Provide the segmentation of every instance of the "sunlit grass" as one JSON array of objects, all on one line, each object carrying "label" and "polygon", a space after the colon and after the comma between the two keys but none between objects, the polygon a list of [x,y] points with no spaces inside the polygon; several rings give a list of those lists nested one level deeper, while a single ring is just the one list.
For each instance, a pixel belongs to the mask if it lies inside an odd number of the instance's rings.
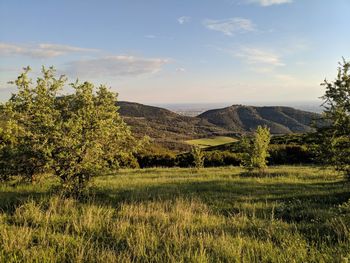
[{"label": "sunlit grass", "polygon": [[230,137],[221,136],[217,136],[215,137],[207,138],[195,139],[191,140],[187,140],[186,143],[192,145],[204,148],[212,146],[216,146],[224,144],[231,143],[237,141],[237,139]]},{"label": "sunlit grass", "polygon": [[123,170],[117,174],[97,177],[90,190],[91,199],[81,202],[49,195],[50,186],[55,183],[54,179],[49,184],[23,185],[13,186],[9,184],[0,186],[0,261],[5,262],[345,262],[350,256],[350,203],[346,203],[350,196],[350,183],[341,176],[332,171],[309,167],[295,167],[288,166],[270,168],[269,173],[263,176],[247,177],[240,168],[217,168],[196,170],[178,168],[167,169]]}]

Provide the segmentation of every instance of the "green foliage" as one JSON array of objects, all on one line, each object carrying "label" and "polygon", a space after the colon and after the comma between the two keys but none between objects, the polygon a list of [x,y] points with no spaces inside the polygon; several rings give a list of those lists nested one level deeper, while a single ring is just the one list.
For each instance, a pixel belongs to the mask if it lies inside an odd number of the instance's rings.
[{"label": "green foliage", "polygon": [[83,190],[91,177],[106,169],[114,169],[125,163],[130,163],[134,152],[140,146],[133,137],[128,127],[123,121],[117,112],[116,99],[116,94],[110,91],[104,86],[100,86],[96,91],[93,85],[87,82],[81,83],[77,82],[70,85],[74,90],[72,95],[58,97],[67,80],[62,76],[56,79],[54,68],[42,69],[43,76],[37,79],[36,85],[32,85],[32,81],[28,77],[29,67],[23,72],[14,82],[18,88],[18,93],[14,94],[4,106],[3,115],[6,121],[4,127],[1,131],[1,172],[7,175],[18,175],[33,180],[38,173],[49,172],[55,174],[61,181],[65,190],[68,194],[77,195]]},{"label": "green foliage", "polygon": [[204,162],[204,155],[202,151],[199,147],[195,146],[194,145],[191,149],[191,153],[193,157],[194,162],[193,163],[195,168],[198,169],[203,168]]},{"label": "green foliage", "polygon": [[160,167],[175,167],[176,165],[176,158],[175,154],[170,154],[166,153],[164,154],[147,154],[137,155],[137,160],[140,168]]},{"label": "green foliage", "polygon": [[291,134],[275,135],[271,137],[271,141],[270,142],[271,144],[280,145],[309,145],[315,143],[315,137],[314,139],[315,132],[311,133],[300,134]]},{"label": "green foliage", "polygon": [[231,166],[239,166],[241,162],[241,158],[239,154],[228,152],[230,151],[210,151],[208,152],[204,152],[204,167],[210,167]]},{"label": "green foliage", "polygon": [[286,144],[276,145],[278,144],[270,144],[269,148],[269,152],[268,163],[272,165],[285,164],[307,164],[316,163],[314,153],[310,150],[308,146],[304,145]]},{"label": "green foliage", "polygon": [[325,93],[323,97],[324,101],[324,117],[330,121],[330,126],[318,130],[321,141],[319,149],[319,153],[322,160],[327,164],[333,165],[338,170],[343,172],[350,177],[350,63],[344,60],[338,69],[338,73],[336,79],[332,82],[324,81],[323,85],[326,89]]},{"label": "green foliage", "polygon": [[250,170],[257,169],[262,170],[267,168],[267,157],[269,157],[268,149],[271,137],[269,128],[265,127],[258,126],[255,132],[252,141],[247,138],[243,138],[241,144],[245,154],[243,160],[243,166]]},{"label": "green foliage", "polygon": [[[267,158],[268,163],[272,165],[290,164],[318,164],[314,153],[310,146],[303,141],[288,141],[289,143],[285,144],[286,139],[279,137],[276,141],[273,136],[271,140],[276,143],[280,142],[280,144],[269,144],[268,151],[269,155]],[[163,167],[189,167],[193,166],[194,158],[191,152],[184,153],[176,155],[171,151],[162,149],[161,151],[149,151],[140,153],[136,155],[140,168]],[[242,142],[234,143],[231,148],[216,150],[202,150],[204,157],[204,167],[240,166],[249,156],[246,149],[249,149],[250,145],[249,139],[243,139],[248,141],[248,146],[242,147]]]},{"label": "green foliage", "polygon": [[147,148],[144,148],[136,154],[137,161],[140,168],[159,167],[172,167],[176,166],[176,157],[175,153],[167,149],[156,143],[152,140],[147,146]]},{"label": "green foliage", "polygon": [[[269,156],[267,158],[268,163],[272,165],[283,164],[317,164],[319,163],[316,157],[312,146],[316,143],[315,133],[308,134],[296,134],[278,135],[272,136],[268,149]],[[249,161],[249,156],[248,152],[250,152],[252,141],[252,137],[243,137],[242,140],[231,143],[203,149],[204,157],[204,167],[216,167],[232,165],[234,166],[238,166],[243,163]],[[190,167],[193,162],[194,162],[193,157],[190,153],[183,153],[176,156],[175,166],[184,167]],[[158,159],[160,163],[174,163],[174,161],[168,162],[166,160],[168,155],[163,154],[158,156],[153,159]],[[170,167],[167,165],[153,165],[151,160],[147,167]],[[148,156],[144,156],[146,160]]]},{"label": "green foliage", "polygon": [[52,69],[47,70],[43,69],[43,77],[38,79],[35,87],[31,87],[32,81],[28,76],[29,68],[28,66],[21,75],[13,82],[18,87],[18,94],[13,94],[9,101],[3,107],[2,116],[4,121],[3,128],[0,135],[2,141],[0,165],[1,173],[7,176],[16,175],[18,174],[29,180],[34,180],[34,176],[39,173],[45,172],[52,164],[51,153],[53,149],[51,134],[55,134],[56,130],[56,120],[59,115],[59,111],[53,106],[58,92],[63,86],[65,81],[63,77],[57,79],[52,76]]},{"label": "green foliage", "polygon": [[[176,155],[173,153],[158,153],[138,154],[137,158],[140,168],[163,167],[183,167],[185,168],[192,167],[195,161],[193,154],[191,152]],[[241,158],[240,154],[232,153],[228,151],[211,151],[207,152],[202,150],[203,158],[203,167],[209,167],[232,166],[239,166],[241,162]]]}]

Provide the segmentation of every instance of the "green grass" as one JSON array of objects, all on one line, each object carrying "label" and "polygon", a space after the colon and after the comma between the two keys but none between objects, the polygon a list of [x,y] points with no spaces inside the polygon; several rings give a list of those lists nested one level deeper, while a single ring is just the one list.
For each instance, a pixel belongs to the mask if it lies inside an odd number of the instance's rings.
[{"label": "green grass", "polygon": [[192,145],[197,146],[203,148],[214,146],[222,145],[224,144],[231,143],[237,141],[237,139],[230,137],[221,136],[217,136],[215,137],[209,138],[205,138],[190,140],[186,141],[186,143]]},{"label": "green grass", "polygon": [[311,167],[298,167],[286,166],[270,168],[268,176],[248,176],[241,168],[208,168],[197,171],[189,169],[162,169],[122,170],[117,174],[97,177],[90,190],[91,198],[80,203],[70,199],[62,199],[49,194],[54,181],[42,184],[13,186],[9,184],[0,185],[0,262],[348,262],[350,256],[350,182],[330,170],[321,170]]}]

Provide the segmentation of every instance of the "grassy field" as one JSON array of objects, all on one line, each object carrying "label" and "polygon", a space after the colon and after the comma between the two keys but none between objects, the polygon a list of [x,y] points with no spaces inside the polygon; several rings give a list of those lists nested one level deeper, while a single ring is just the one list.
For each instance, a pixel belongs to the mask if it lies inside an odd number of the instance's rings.
[{"label": "grassy field", "polygon": [[0,186],[0,262],[349,262],[350,255],[350,183],[332,171],[309,167],[289,167],[271,167],[268,176],[260,177],[247,176],[241,168],[215,168],[196,171],[189,169],[163,169],[123,170],[115,175],[97,177],[90,189],[91,198],[80,203],[71,199],[63,200],[51,194],[51,189],[55,182],[32,185],[18,185],[4,184]]},{"label": "grassy field", "polygon": [[237,139],[231,137],[219,136],[215,136],[217,137],[207,138],[198,139],[190,140],[186,141],[186,143],[203,148],[209,147],[212,146],[216,146],[233,142],[237,141]]}]

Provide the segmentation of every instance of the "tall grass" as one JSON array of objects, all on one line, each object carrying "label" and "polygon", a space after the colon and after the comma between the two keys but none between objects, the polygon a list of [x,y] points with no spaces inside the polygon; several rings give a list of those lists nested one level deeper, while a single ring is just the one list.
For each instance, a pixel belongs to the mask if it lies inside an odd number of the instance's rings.
[{"label": "tall grass", "polygon": [[[349,183],[340,176],[331,171],[305,167],[281,167],[272,169],[268,177],[247,177],[241,175],[242,171],[238,168],[205,169],[195,172],[189,169],[169,169],[125,170],[116,175],[102,176],[96,179],[91,189],[92,197],[84,202],[47,195],[50,185],[18,186],[3,185],[0,189],[0,201],[7,200],[0,214],[0,261],[5,262],[346,262],[350,257],[350,202]],[[20,193],[19,200],[14,196]]]}]

